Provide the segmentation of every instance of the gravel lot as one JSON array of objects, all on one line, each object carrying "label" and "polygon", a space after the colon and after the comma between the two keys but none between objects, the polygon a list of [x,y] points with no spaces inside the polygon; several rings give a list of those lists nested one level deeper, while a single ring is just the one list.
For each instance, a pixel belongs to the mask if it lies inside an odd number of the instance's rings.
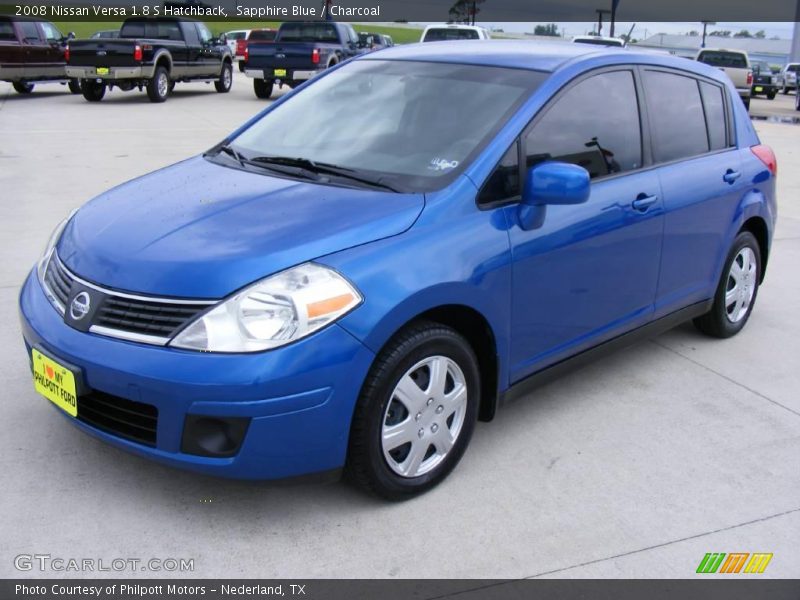
[{"label": "gravel lot", "polygon": [[[800,315],[800,125],[756,121],[763,141],[775,149],[779,162],[780,221],[766,280],[751,321],[742,334],[728,341],[710,340],[685,326],[591,365],[505,408],[491,424],[479,424],[470,449],[455,473],[435,491],[405,504],[385,504],[341,484],[291,486],[218,480],[172,470],[113,449],[68,426],[48,402],[34,393],[18,323],[16,301],[20,284],[40,253],[52,228],[72,209],[111,186],[206,149],[266,104],[255,98],[249,81],[237,73],[233,93],[222,97],[205,84],[183,84],[165,105],[151,105],[143,94],[114,92],[96,106],[56,85],[40,86],[30,98],[16,95],[8,84],[0,84],[0,403],[0,461],[4,483],[0,501],[0,577],[49,575],[14,570],[15,555],[40,553],[65,558],[194,558],[194,577],[665,577],[691,577],[705,552],[774,552],[774,557],[763,577],[800,577]],[[753,114],[792,114],[793,94],[772,100],[753,99]]]}]

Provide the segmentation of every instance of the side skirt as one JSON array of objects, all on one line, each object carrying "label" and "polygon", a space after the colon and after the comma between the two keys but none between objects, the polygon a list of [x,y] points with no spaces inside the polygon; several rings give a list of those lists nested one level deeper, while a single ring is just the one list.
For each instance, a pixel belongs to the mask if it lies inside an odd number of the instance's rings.
[{"label": "side skirt", "polygon": [[652,322],[581,352],[534,373],[514,384],[501,395],[499,404],[502,405],[526,395],[536,388],[552,381],[566,374],[581,368],[598,359],[643,340],[654,337],[671,329],[689,320],[693,319],[709,312],[713,305],[713,298],[689,306],[664,316]]}]

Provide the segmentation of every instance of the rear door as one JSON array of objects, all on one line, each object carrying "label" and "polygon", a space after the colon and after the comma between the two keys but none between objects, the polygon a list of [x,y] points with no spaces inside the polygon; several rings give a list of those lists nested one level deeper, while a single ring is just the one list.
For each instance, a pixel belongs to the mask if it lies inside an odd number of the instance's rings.
[{"label": "rear door", "polygon": [[44,76],[48,66],[49,46],[45,41],[36,22],[27,20],[20,20],[17,24],[23,49],[23,57],[24,61],[23,74],[24,77],[34,79]]},{"label": "rear door", "polygon": [[548,159],[581,165],[591,176],[591,195],[585,204],[570,206],[546,206],[540,226],[527,231],[515,226],[509,230],[513,259],[511,370],[512,383],[545,366],[650,321],[657,287],[663,220],[661,193],[657,172],[646,168],[648,160],[639,105],[639,92],[633,66],[595,72],[568,86],[538,115],[521,141],[527,168]]},{"label": "rear door", "polygon": [[711,80],[699,79],[689,73],[647,67],[642,70],[643,84],[653,136],[653,154],[663,191],[665,208],[664,235],[656,308],[657,317],[712,297],[716,286],[716,271],[724,249],[725,236],[746,186],[742,171],[739,151],[734,147],[732,130],[730,126],[731,99],[726,87]]}]

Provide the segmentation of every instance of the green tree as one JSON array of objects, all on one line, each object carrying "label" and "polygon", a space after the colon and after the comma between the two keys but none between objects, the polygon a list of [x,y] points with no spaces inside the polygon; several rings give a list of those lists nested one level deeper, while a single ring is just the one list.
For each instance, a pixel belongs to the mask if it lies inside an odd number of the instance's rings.
[{"label": "green tree", "polygon": [[551,23],[547,25],[536,25],[534,29],[534,35],[546,36],[557,37],[560,35],[558,30],[558,26],[554,23]]},{"label": "green tree", "polygon": [[732,36],[735,38],[752,38],[753,36],[748,30],[744,29],[742,30]]}]

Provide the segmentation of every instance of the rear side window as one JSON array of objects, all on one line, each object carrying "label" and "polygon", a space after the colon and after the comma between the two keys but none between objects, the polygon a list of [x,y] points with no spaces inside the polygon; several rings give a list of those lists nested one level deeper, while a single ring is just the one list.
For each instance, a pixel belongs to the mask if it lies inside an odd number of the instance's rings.
[{"label": "rear side window", "polygon": [[0,20],[0,40],[16,40],[16,36],[12,25],[10,21],[6,20]]},{"label": "rear side window", "polygon": [[700,82],[700,89],[705,113],[705,117],[708,133],[708,141],[711,150],[717,150],[725,148],[727,145],[726,129],[727,130],[723,89],[716,85],[704,82]]},{"label": "rear side window", "polygon": [[40,39],[39,33],[35,23],[30,21],[22,21],[18,23],[21,29],[22,36],[25,40],[35,42],[39,41]]},{"label": "rear side window", "polygon": [[705,51],[700,54],[698,60],[711,66],[722,68],[747,68],[747,62],[745,55],[733,52],[711,51]]},{"label": "rear side window", "polygon": [[436,29],[431,29],[427,31],[424,41],[427,42],[472,39],[480,39],[478,32],[474,30],[451,28],[440,28]]},{"label": "rear side window", "polygon": [[527,137],[524,148],[528,167],[547,160],[563,161],[584,167],[592,178],[638,169],[642,164],[642,152],[641,129],[637,95],[632,71],[627,70],[602,73],[588,78],[576,84],[554,102]]},{"label": "rear side window", "polygon": [[709,152],[709,143],[704,112],[697,80],[691,77],[656,71],[646,71],[644,75],[644,83],[651,122],[653,126],[655,138],[654,157],[657,162],[665,162],[689,157]]}]

